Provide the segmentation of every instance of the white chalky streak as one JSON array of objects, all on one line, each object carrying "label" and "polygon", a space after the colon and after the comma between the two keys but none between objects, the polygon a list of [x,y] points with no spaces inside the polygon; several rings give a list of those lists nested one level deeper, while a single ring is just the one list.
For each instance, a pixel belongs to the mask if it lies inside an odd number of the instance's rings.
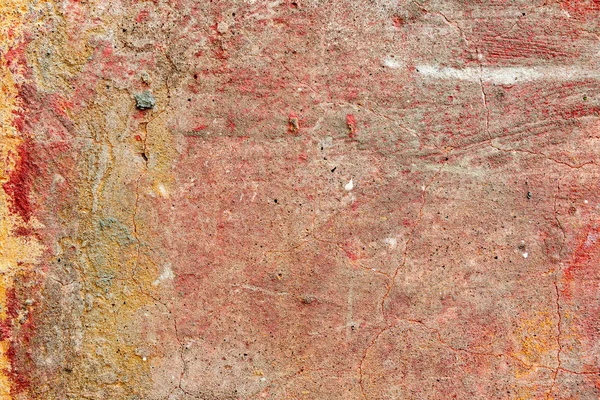
[{"label": "white chalky streak", "polygon": [[384,66],[393,69],[399,69],[404,67],[404,64],[395,59],[391,57],[387,57],[383,59],[382,64]]},{"label": "white chalky streak", "polygon": [[175,276],[172,270],[169,265],[165,265],[162,273],[153,283],[154,287],[155,286],[159,285],[162,281],[173,279]]},{"label": "white chalky streak", "polygon": [[600,79],[600,70],[573,66],[563,66],[507,67],[470,67],[461,69],[448,67],[441,67],[438,65],[418,65],[416,68],[417,72],[425,77],[436,79],[449,79],[476,82],[485,82],[504,85],[540,80],[570,81],[588,79]]}]

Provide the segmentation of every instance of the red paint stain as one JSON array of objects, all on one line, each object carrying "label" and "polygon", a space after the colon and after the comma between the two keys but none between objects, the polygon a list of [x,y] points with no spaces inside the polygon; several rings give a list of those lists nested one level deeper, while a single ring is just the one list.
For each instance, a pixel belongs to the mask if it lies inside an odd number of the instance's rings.
[{"label": "red paint stain", "polygon": [[227,60],[229,57],[228,53],[225,49],[222,43],[221,42],[214,48],[213,53],[215,58],[223,61]]},{"label": "red paint stain", "polygon": [[228,129],[232,134],[235,131],[236,125],[233,121],[232,117],[227,119],[227,125]]},{"label": "red paint stain", "polygon": [[392,22],[395,28],[399,29],[404,25],[405,21],[401,16],[396,15],[392,17]]},{"label": "red paint stain", "polygon": [[600,0],[564,0],[560,2],[561,8],[569,13],[570,16],[579,19],[597,18],[600,11]]},{"label": "red paint stain", "polygon": [[16,236],[20,236],[22,237],[29,236],[34,234],[34,232],[32,229],[22,226],[20,226],[13,230],[13,234]]},{"label": "red paint stain", "polygon": [[[598,266],[600,259],[600,221],[596,221],[581,230],[576,242],[577,246],[567,267],[564,271],[561,284],[560,297],[562,306],[565,310],[569,310],[569,331],[577,335],[578,340],[572,351],[579,353],[583,370],[597,371],[598,367],[594,350],[600,338],[600,333],[598,329],[600,325],[600,301],[597,296],[600,289],[600,270]],[[598,385],[597,376],[586,376],[586,380],[591,384]]]},{"label": "red paint stain", "polygon": [[73,109],[73,103],[59,95],[53,95],[49,96],[48,103],[49,106],[56,115],[63,118],[68,118],[68,110]]},{"label": "red paint stain", "polygon": [[3,190],[7,193],[11,200],[9,206],[12,212],[19,214],[25,222],[28,222],[32,213],[32,207],[30,201],[30,193],[33,181],[33,177],[37,174],[38,168],[33,161],[31,153],[33,143],[30,139],[19,145],[17,152],[17,159],[15,167],[9,176],[9,180],[3,184]]},{"label": "red paint stain", "polygon": [[[516,64],[520,61],[536,59],[541,60],[566,60],[579,57],[585,45],[577,40],[582,34],[582,30],[577,20],[594,15],[589,10],[588,6],[581,6],[569,7],[564,4],[583,4],[587,2],[577,0],[572,2],[563,2],[561,6],[565,12],[555,16],[545,23],[556,28],[549,31],[543,28],[536,19],[530,19],[524,15],[515,28],[507,33],[505,23],[497,19],[488,21],[479,25],[474,31],[472,40],[481,51],[486,63],[495,65]],[[569,40],[571,44],[566,46],[560,44],[565,40]],[[469,56],[464,53],[460,57],[469,60]],[[477,62],[474,57],[469,62]]]},{"label": "red paint stain", "polygon": [[562,294],[566,299],[570,299],[573,294],[574,281],[583,278],[590,278],[597,274],[594,259],[600,255],[600,249],[598,245],[598,239],[600,239],[600,225],[587,226],[578,239],[578,245],[573,255],[568,267],[564,270],[563,279],[564,283],[563,287]]},{"label": "red paint stain", "polygon": [[14,337],[16,328],[23,328],[27,321],[19,327],[14,326],[19,319],[21,305],[17,294],[17,290],[13,287],[6,291],[6,310],[7,318],[2,324],[1,331],[4,338],[9,340],[10,344],[7,350],[7,357],[10,361],[12,368],[6,372],[10,378],[11,386],[11,394],[17,394],[26,392],[30,385],[26,374],[16,369],[16,367],[19,363],[20,359],[17,349],[17,344],[26,348],[31,338],[31,329],[25,329],[30,331],[29,334],[24,335],[23,332],[18,332],[18,340]]},{"label": "red paint stain", "polygon": [[[103,76],[121,79],[127,79],[128,75],[132,72],[127,69],[127,61],[124,56],[115,53],[111,43],[105,42],[107,43],[98,44],[98,47],[93,57],[93,62],[88,63],[89,73],[96,73],[101,72],[102,77]],[[89,87],[93,82],[95,84],[93,74],[89,82],[82,81],[90,75],[82,74],[82,78],[81,85],[86,87],[86,89],[90,90],[92,95],[94,94],[94,89]],[[148,66],[141,59],[138,64],[142,68],[147,68]]]},{"label": "red paint stain", "polygon": [[148,20],[149,16],[149,11],[147,10],[143,10],[139,12],[136,18],[136,22],[140,23],[145,21]]},{"label": "red paint stain", "polygon": [[351,251],[347,249],[345,249],[346,256],[350,259],[350,260],[355,261],[358,259],[358,256],[354,253]]}]

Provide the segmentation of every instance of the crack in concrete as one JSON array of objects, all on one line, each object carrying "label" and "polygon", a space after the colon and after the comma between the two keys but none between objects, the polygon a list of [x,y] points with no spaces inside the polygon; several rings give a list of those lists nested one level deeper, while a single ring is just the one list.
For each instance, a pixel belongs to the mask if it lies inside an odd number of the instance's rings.
[{"label": "crack in concrete", "polygon": [[[140,194],[140,182],[144,176],[149,174],[150,168],[150,161],[147,144],[148,136],[148,126],[154,122],[160,115],[164,113],[170,108],[171,100],[171,96],[168,78],[165,82],[165,87],[167,91],[167,103],[163,109],[152,115],[147,122],[139,123],[145,133],[142,139],[142,156],[144,160],[144,167],[136,180],[134,193],[135,197],[134,208],[132,214],[133,235],[136,242],[136,256],[131,273],[131,278],[136,284],[140,293],[149,298],[157,305],[162,306],[173,319],[173,327],[179,346],[179,356],[183,365],[180,374],[178,384],[165,397],[166,400],[175,390],[180,389],[184,394],[196,397],[182,389],[182,384],[183,378],[187,370],[187,364],[183,355],[184,345],[181,341],[177,324],[177,318],[167,304],[157,297],[145,290],[144,284],[137,279],[137,273],[139,268],[140,254],[142,242],[139,236],[138,225],[137,221],[139,208]],[[171,66],[176,69],[175,65]]]},{"label": "crack in concrete", "polygon": [[[559,371],[571,374],[582,375],[594,375],[600,372],[585,372],[575,371],[562,367],[562,362],[560,355],[562,348],[561,338],[562,332],[562,318],[560,312],[560,300],[557,283],[555,283],[557,298],[557,311],[559,316],[557,340],[559,344],[559,350],[557,356],[557,365],[554,367],[538,364],[531,364],[526,362],[515,356],[502,353],[484,352],[480,352],[467,349],[456,348],[444,341],[440,334],[439,330],[429,327],[420,320],[406,319],[396,319],[396,322],[387,325],[378,332],[366,347],[359,364],[359,384],[363,398],[368,399],[365,389],[364,380],[365,371],[364,364],[370,350],[374,347],[381,336],[387,331],[392,328],[398,323],[403,321],[420,324],[429,330],[435,332],[439,343],[454,351],[461,352],[465,352],[473,355],[495,357],[502,357],[513,360],[528,369],[537,368],[554,371],[554,381]],[[406,264],[408,250],[416,229],[421,221],[423,209],[426,203],[425,199],[426,191],[430,186],[439,173],[441,173],[447,162],[436,172],[436,173],[427,185],[423,193],[423,197],[418,219],[414,226],[406,243],[402,263],[396,270],[386,293],[380,303],[381,311],[386,321],[385,310],[384,308],[386,299],[393,288],[393,284],[399,271]],[[579,166],[570,166],[573,168],[580,168],[586,165],[595,163],[590,162]],[[559,226],[565,235],[564,229],[558,220]],[[498,147],[498,150],[504,150]],[[494,148],[493,144],[489,144]],[[533,153],[537,155],[543,154]],[[554,209],[556,214],[556,206]]]},{"label": "crack in concrete", "polygon": [[[479,73],[480,71],[479,81],[481,93],[483,104],[485,111],[485,120],[484,118],[485,126],[485,132],[487,136],[490,141],[492,140],[489,127],[490,115],[490,110],[488,104],[487,95],[484,88],[483,77],[483,66],[480,60],[479,65]],[[481,55],[477,49],[478,60]]]},{"label": "crack in concrete", "polygon": [[[413,226],[406,242],[403,254],[403,260],[400,266],[396,268],[390,282],[387,286],[386,292],[380,302],[380,308],[384,321],[388,321],[385,314],[385,302],[393,288],[399,271],[405,266],[408,258],[408,249],[413,240],[415,232],[419,226],[423,216],[423,210],[426,204],[426,197],[428,188],[432,185],[437,176],[442,172],[443,168],[447,165],[450,154],[452,150],[447,153],[447,156],[441,167],[435,173],[423,189],[421,197],[421,205],[419,211],[419,215]],[[363,366],[369,351],[376,343],[380,336],[394,325],[394,324],[386,326],[378,332],[373,339],[365,349],[359,364],[359,384],[363,398],[368,399],[365,391],[364,382],[364,370]]]},{"label": "crack in concrete", "polygon": [[567,238],[566,231],[558,217],[557,204],[557,197],[559,196],[561,189],[560,184],[565,175],[564,175],[559,178],[557,182],[557,187],[553,199],[553,212],[555,221],[562,233],[563,238],[562,243],[559,250],[559,255],[561,255]]},{"label": "crack in concrete", "polygon": [[[500,358],[501,357],[516,362],[527,370],[536,369],[544,369],[554,372],[554,381],[559,371],[562,372],[575,375],[598,375],[600,371],[594,371],[582,372],[572,370],[562,367],[560,357],[560,352],[558,353],[557,358],[558,363],[556,367],[549,366],[541,364],[530,364],[513,355],[497,352],[490,352],[476,351],[464,348],[458,348],[453,346],[443,339],[439,329],[433,328],[428,325],[421,320],[415,319],[399,318],[395,318],[394,322],[389,324],[377,333],[377,334],[363,354],[363,363],[368,355],[369,349],[373,347],[378,339],[386,332],[394,328],[401,323],[415,324],[421,326],[435,336],[436,341],[444,347],[454,352],[461,352],[476,356]],[[360,384],[363,398],[368,399],[364,389],[364,385],[361,379]],[[560,328],[560,318],[559,321],[559,332],[556,339],[560,342],[561,333]],[[557,307],[560,307],[558,303],[559,299],[557,294]],[[558,294],[558,288],[555,283],[555,287]],[[562,349],[562,343],[558,349]],[[362,362],[360,367],[362,372]],[[552,392],[552,387],[548,393]]]},{"label": "crack in concrete", "polygon": [[451,150],[445,155],[447,156],[441,167],[437,170],[429,181],[422,190],[421,199],[421,204],[419,210],[419,214],[409,234],[409,236],[405,244],[401,265],[396,268],[391,278],[391,281],[386,292],[380,302],[381,311],[385,321],[385,309],[384,311],[385,302],[390,293],[393,288],[396,279],[399,272],[406,264],[408,256],[408,250],[414,238],[415,231],[419,227],[423,214],[423,210],[426,204],[427,191],[437,177],[442,171],[447,164],[452,150]]},{"label": "crack in concrete", "polygon": [[556,310],[558,322],[557,323],[557,333],[556,340],[558,345],[557,358],[557,366],[554,372],[552,380],[552,384],[550,388],[547,393],[549,396],[553,391],[556,385],[557,376],[562,365],[561,354],[563,347],[561,339],[562,337],[562,318],[560,302],[560,293],[557,282],[554,282],[554,286],[556,294]]},{"label": "crack in concrete", "polygon": [[493,138],[489,140],[488,145],[496,150],[504,152],[515,152],[526,153],[532,155],[541,156],[554,163],[561,165],[566,166],[572,169],[580,169],[588,165],[597,165],[596,161],[589,161],[582,163],[577,164],[573,164],[568,162],[559,160],[549,156],[547,154],[524,149],[511,149],[503,148],[493,144]]},{"label": "crack in concrete", "polygon": [[449,19],[446,15],[439,11],[435,12],[430,12],[426,9],[422,7],[417,3],[414,0],[413,3],[415,4],[423,10],[432,14],[441,16],[447,24],[458,30],[467,47],[471,47],[468,40],[463,30],[457,22],[454,22]]}]

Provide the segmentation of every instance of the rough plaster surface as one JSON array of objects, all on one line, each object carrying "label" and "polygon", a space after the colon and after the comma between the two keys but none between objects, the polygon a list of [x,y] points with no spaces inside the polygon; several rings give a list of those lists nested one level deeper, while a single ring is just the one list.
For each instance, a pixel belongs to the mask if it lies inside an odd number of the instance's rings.
[{"label": "rough plaster surface", "polygon": [[600,397],[600,4],[595,0],[512,1],[266,0],[87,0],[1,0],[0,5],[0,182],[0,399],[44,399],[596,399]]}]

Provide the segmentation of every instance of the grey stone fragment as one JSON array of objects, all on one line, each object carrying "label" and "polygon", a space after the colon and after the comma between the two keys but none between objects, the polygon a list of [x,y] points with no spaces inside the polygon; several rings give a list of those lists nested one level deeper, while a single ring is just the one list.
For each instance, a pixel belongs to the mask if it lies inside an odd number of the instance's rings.
[{"label": "grey stone fragment", "polygon": [[155,108],[153,107],[157,104],[151,92],[147,90],[140,93],[134,95],[134,96],[136,103],[136,107],[141,110],[150,109]]}]

